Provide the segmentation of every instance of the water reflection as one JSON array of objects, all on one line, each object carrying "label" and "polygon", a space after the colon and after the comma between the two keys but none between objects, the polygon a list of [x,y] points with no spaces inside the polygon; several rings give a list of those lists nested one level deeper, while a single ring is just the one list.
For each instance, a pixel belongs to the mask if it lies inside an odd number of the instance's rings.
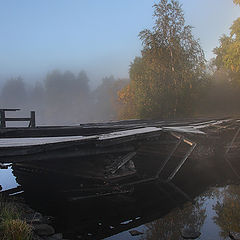
[{"label": "water reflection", "polygon": [[[54,199],[49,198],[51,193],[40,191],[42,189],[30,187],[33,183],[29,184],[29,175],[26,179],[21,175],[22,185],[25,185],[25,196],[26,200],[30,205],[46,214],[56,216],[55,225],[57,231],[63,232],[65,237],[69,239],[101,239],[106,238],[109,240],[127,239],[148,240],[172,240],[181,239],[180,231],[183,227],[192,226],[197,230],[201,232],[200,240],[223,239],[229,239],[228,235],[229,231],[240,232],[240,185],[229,185],[218,187],[213,187],[196,197],[193,205],[189,202],[178,192],[173,191],[173,189],[166,185],[151,184],[135,188],[134,192],[119,196],[101,198],[76,202],[68,202],[59,195]],[[144,234],[134,237],[132,237],[128,230],[134,229]],[[11,174],[11,170],[1,170],[8,178]],[[191,189],[183,188],[187,193],[191,194]],[[14,181],[8,182],[5,178],[5,180],[9,187]],[[205,184],[205,189],[209,188],[209,184]]]},{"label": "water reflection", "polygon": [[230,185],[232,186],[228,186],[221,191],[219,192],[220,196],[221,196],[213,207],[216,213],[216,215],[214,218],[215,223],[221,228],[221,230],[220,234],[223,238],[227,238],[229,234],[229,231],[240,232],[240,186],[236,185]]},{"label": "water reflection", "polygon": [[19,185],[17,183],[15,178],[12,173],[12,169],[10,168],[6,169],[0,169],[0,184],[2,188],[2,190],[5,190],[13,188]]},{"label": "water reflection", "polygon": [[[55,216],[55,226],[58,232],[64,232],[65,238],[72,239],[102,239],[108,237],[111,239],[130,239],[132,238],[128,231],[133,228],[141,226],[139,231],[145,234],[133,238],[138,239],[159,239],[163,240],[172,239],[180,239],[180,234],[179,230],[185,226],[192,226],[197,230],[201,230],[207,216],[204,196],[198,198],[195,204],[189,203],[187,198],[194,198],[204,189],[208,188],[211,181],[200,181],[200,177],[194,179],[196,185],[190,183],[188,178],[192,172],[187,176],[183,173],[178,175],[175,183],[157,182],[135,186],[133,190],[125,194],[121,194],[112,196],[107,196],[90,199],[82,199],[79,201],[72,201],[71,195],[77,192],[66,191],[70,179],[52,179],[52,176],[39,177],[37,173],[27,173],[15,168],[14,172],[19,182],[24,188],[24,193],[26,201],[34,208],[48,215]],[[181,191],[176,187],[181,181]],[[195,188],[198,184],[202,188]]]},{"label": "water reflection", "polygon": [[146,236],[144,236],[144,239],[149,240],[171,240],[182,239],[180,232],[184,227],[191,227],[197,231],[200,231],[204,222],[206,218],[206,210],[203,206],[204,202],[203,201],[199,201],[194,205],[190,203],[185,204],[184,209],[177,209],[173,211],[163,218],[157,220],[150,223],[146,224],[147,227]]},{"label": "water reflection", "polygon": [[[240,221],[240,187],[235,185],[224,187],[207,189],[221,180],[222,184],[236,180],[233,174],[233,179],[226,178],[227,168],[216,170],[218,168],[205,168],[203,164],[201,169],[197,166],[188,162],[171,184],[164,182],[158,182],[143,184],[135,186],[129,191],[124,194],[118,194],[107,196],[101,196],[89,199],[81,199],[77,201],[73,201],[79,192],[71,188],[74,187],[79,187],[76,179],[60,177],[58,178],[42,173],[28,171],[15,167],[14,172],[18,182],[23,186],[25,199],[28,204],[46,215],[50,215],[55,217],[55,227],[58,232],[63,232],[66,239],[102,239],[106,238],[110,240],[122,239],[173,240],[181,239],[180,231],[183,227],[190,226],[196,230],[201,232],[201,240],[214,239],[218,239],[227,237],[229,231],[240,231],[239,223]],[[136,229],[143,234],[136,237],[132,237],[129,232],[130,229]],[[188,199],[194,199],[194,205]],[[182,188],[180,192],[178,188]],[[231,172],[227,174],[230,176]]]}]

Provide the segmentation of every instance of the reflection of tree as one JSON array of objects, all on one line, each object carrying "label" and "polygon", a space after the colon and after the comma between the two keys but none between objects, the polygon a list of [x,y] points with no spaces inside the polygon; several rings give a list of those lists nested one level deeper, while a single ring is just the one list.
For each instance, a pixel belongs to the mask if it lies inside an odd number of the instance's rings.
[{"label": "reflection of tree", "polygon": [[218,201],[214,206],[213,208],[216,212],[217,217],[214,217],[214,220],[217,225],[221,228],[222,232],[221,231],[221,236],[226,238],[228,235],[229,231],[240,232],[240,224],[239,226],[240,220],[240,186],[236,186],[232,185],[233,186],[228,186],[222,193],[223,198],[221,202]]},{"label": "reflection of tree", "polygon": [[200,199],[195,205],[193,205],[189,203],[185,205],[183,209],[177,209],[173,211],[163,218],[157,220],[147,224],[146,225],[148,229],[144,238],[144,239],[151,240],[173,240],[182,239],[180,234],[180,230],[184,227],[194,227],[195,230],[199,231],[205,220],[206,216],[205,211],[206,213],[206,209],[202,207],[203,203]]}]

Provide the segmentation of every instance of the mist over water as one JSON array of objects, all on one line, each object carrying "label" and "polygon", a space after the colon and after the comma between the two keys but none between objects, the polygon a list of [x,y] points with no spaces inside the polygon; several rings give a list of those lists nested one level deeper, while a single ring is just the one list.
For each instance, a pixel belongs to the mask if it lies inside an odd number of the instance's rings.
[{"label": "mist over water", "polygon": [[[97,122],[113,120],[117,120],[117,112],[118,96],[117,92],[121,89],[128,83],[128,79],[116,79],[112,76],[106,77],[102,79],[100,84],[95,88],[91,88],[90,84],[90,80],[86,72],[82,71],[77,74],[75,74],[70,71],[63,72],[55,70],[47,74],[45,78],[32,84],[20,77],[12,78],[5,81],[0,88],[0,96],[1,108],[19,108],[23,111],[17,112],[8,112],[6,116],[28,117],[31,111],[36,111],[36,121],[37,125],[70,125],[89,122]],[[12,123],[8,123],[8,126],[12,126]]]}]

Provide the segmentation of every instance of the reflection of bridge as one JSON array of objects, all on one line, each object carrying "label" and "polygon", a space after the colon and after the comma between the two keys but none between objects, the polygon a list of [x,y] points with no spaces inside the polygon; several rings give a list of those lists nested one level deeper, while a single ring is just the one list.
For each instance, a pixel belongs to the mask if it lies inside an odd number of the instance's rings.
[{"label": "reflection of bridge", "polygon": [[[83,198],[83,191],[87,191],[76,181],[78,179],[62,177],[55,178],[49,174],[44,175],[37,172],[28,172],[15,166],[13,168],[17,181],[21,184],[24,191],[24,196],[27,202],[35,209],[39,211],[55,217],[58,229],[64,233],[64,237],[70,239],[77,239],[77,236],[82,236],[82,239],[102,239],[155,220],[164,216],[177,207],[182,207],[187,200],[192,199],[204,191],[210,186],[220,183],[219,176],[222,182],[230,182],[223,179],[227,174],[226,164],[218,168],[211,164],[206,170],[204,165],[196,166],[195,161],[187,161],[187,168],[183,168],[175,177],[171,182],[158,181],[150,182],[145,182],[141,184],[136,184],[130,188],[126,188],[125,192],[120,193],[120,189],[115,189],[115,193],[105,195],[100,193],[101,189],[94,190],[99,193],[93,197],[85,193]],[[195,207],[191,205],[193,210],[184,214],[185,209],[180,211],[179,222],[185,214],[196,214],[195,218],[188,220],[195,220],[196,222],[190,222],[190,224],[200,224],[199,218],[203,217],[201,211],[197,212]],[[179,232],[179,227],[174,225],[175,232]],[[187,222],[182,222],[183,226]],[[171,220],[170,223],[176,223]],[[233,177],[231,173],[229,176]]]},{"label": "reflection of bridge", "polygon": [[[83,199],[80,201],[67,201],[63,195],[55,195],[50,191],[32,187],[28,183],[29,179],[16,172],[17,179],[21,180],[24,190],[24,196],[27,202],[35,209],[55,217],[57,224],[57,228],[63,230],[64,237],[70,239],[77,239],[77,236],[82,236],[82,239],[102,239],[141,225],[162,217],[170,212],[174,208],[182,206],[186,201],[185,197],[176,191],[167,184],[159,183],[151,183],[135,186],[134,191],[120,195],[102,196],[90,199]],[[206,184],[200,188],[182,188],[192,198],[201,193],[202,189],[206,189],[208,185]],[[74,192],[68,192],[70,198]],[[201,183],[196,180],[195,183]]]}]

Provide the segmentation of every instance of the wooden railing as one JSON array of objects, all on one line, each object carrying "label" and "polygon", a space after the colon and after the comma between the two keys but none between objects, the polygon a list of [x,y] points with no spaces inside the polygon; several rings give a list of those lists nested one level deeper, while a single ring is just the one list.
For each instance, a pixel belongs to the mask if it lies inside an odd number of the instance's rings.
[{"label": "wooden railing", "polygon": [[12,118],[6,117],[6,112],[18,111],[21,109],[0,109],[0,128],[6,128],[6,123],[10,121],[12,122],[13,121],[29,121],[29,123],[28,127],[36,127],[35,116],[35,111],[31,111],[30,113],[30,117],[22,118],[16,118],[10,117]]}]

